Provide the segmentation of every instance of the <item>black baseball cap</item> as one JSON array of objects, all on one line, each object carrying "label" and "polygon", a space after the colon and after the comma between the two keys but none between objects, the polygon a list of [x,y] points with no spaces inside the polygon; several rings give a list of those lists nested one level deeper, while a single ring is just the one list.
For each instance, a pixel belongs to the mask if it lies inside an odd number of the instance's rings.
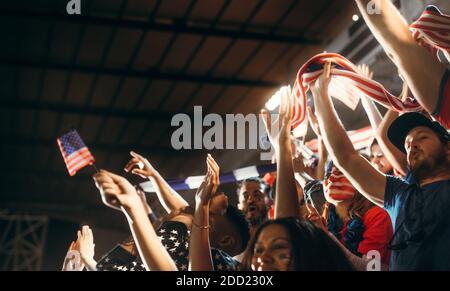
[{"label": "black baseball cap", "polygon": [[427,127],[433,130],[439,137],[445,141],[450,141],[450,135],[446,129],[437,121],[432,121],[427,117],[421,113],[413,112],[409,112],[411,113],[406,113],[397,118],[391,125],[388,130],[387,134],[390,141],[395,146],[404,153],[406,152],[404,145],[406,137],[410,131],[417,127],[422,126]]}]

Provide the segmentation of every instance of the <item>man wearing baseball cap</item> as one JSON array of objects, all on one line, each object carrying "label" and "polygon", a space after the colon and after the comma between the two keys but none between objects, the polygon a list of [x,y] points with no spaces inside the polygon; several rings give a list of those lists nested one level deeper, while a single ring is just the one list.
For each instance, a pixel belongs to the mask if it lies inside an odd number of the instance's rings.
[{"label": "man wearing baseball cap", "polygon": [[394,229],[394,235],[389,247],[392,251],[390,266],[390,270],[450,270],[450,135],[439,123],[433,122],[423,115],[416,113],[406,113],[394,121],[388,131],[388,137],[394,145],[406,154],[408,167],[414,178],[407,181],[384,174],[377,170],[355,150],[334,109],[328,90],[331,79],[329,72],[331,66],[327,64],[321,77],[311,87],[316,110],[316,114],[325,145],[333,161],[360,193],[377,205],[386,209],[390,215]]},{"label": "man wearing baseball cap", "polygon": [[388,211],[395,226],[395,233],[390,246],[392,250],[391,267],[397,270],[450,270],[450,221],[448,212],[450,208],[450,135],[438,122],[429,120],[426,116],[419,113],[406,113],[395,120],[388,130],[388,137],[393,145],[406,154],[409,169],[416,183],[409,184],[403,180],[386,175],[386,186],[384,196],[384,207]]}]

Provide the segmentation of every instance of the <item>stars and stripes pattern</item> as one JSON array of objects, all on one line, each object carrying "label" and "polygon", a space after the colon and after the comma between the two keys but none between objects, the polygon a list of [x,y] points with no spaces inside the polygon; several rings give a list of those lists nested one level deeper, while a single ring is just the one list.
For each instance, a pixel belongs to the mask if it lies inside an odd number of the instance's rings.
[{"label": "stars and stripes pattern", "polygon": [[[189,259],[189,247],[190,233],[185,224],[175,221],[165,221],[157,231],[157,233],[162,243],[174,261],[179,271],[188,271]],[[217,271],[236,271],[239,267],[239,262],[226,253],[215,248],[211,248],[211,253],[214,269]]]},{"label": "stars and stripes pattern", "polygon": [[438,58],[438,52],[441,50],[450,53],[450,15],[446,15],[439,11],[438,7],[432,6],[428,6],[419,18],[413,23],[410,26],[413,36],[416,40],[421,45],[431,52],[432,54]]},{"label": "stars and stripes pattern", "polygon": [[[323,71],[323,67],[326,62],[330,62],[334,65],[331,70],[332,80],[330,84],[329,91],[331,96],[340,100],[349,107],[354,109],[358,103],[360,97],[365,96],[373,100],[387,108],[399,112],[414,111],[418,112],[424,110],[412,96],[403,101],[386,90],[381,84],[362,75],[358,68],[346,58],[341,55],[333,53],[322,53],[313,57],[302,66],[298,72],[296,81],[293,88],[293,93],[295,100],[293,119],[293,129],[305,122],[307,93],[312,83],[316,81]],[[434,55],[438,58],[438,52],[441,50],[450,56],[450,16],[442,13],[434,6],[428,6],[419,19],[410,25],[413,36],[419,44],[425,47]]]},{"label": "stars and stripes pattern", "polygon": [[[225,173],[220,176],[220,183],[225,184],[234,183],[249,178],[256,177],[260,177],[270,172],[276,171],[276,164],[268,164],[270,165],[250,166],[246,167],[237,169],[231,172]],[[175,191],[197,189],[200,186],[204,178],[203,174],[202,176],[191,176],[184,179],[169,179],[167,182]],[[140,184],[139,186],[146,192],[150,193],[155,192],[155,190],[151,181],[147,181]]]},{"label": "stars and stripes pattern", "polygon": [[97,270],[102,271],[146,271],[145,267],[140,258],[132,255],[127,251],[120,245],[118,244],[100,259],[97,263]]},{"label": "stars and stripes pattern", "polygon": [[[297,82],[297,87],[302,98],[306,100],[306,94],[310,87],[320,76],[323,72],[323,68],[326,62],[331,62],[333,66],[331,70],[332,80],[330,84],[329,91],[330,95],[341,100],[350,107],[354,107],[359,100],[360,96],[365,96],[373,100],[387,108],[392,109],[398,112],[409,111],[422,111],[420,104],[414,98],[408,97],[404,102],[385,89],[381,84],[362,75],[358,68],[346,58],[336,53],[322,53],[313,57],[302,66],[298,73]],[[305,120],[297,119],[294,124],[298,125]]]},{"label": "stars and stripes pattern", "polygon": [[296,129],[300,125],[306,120],[306,111],[307,101],[306,92],[305,92],[298,74],[296,81],[294,84],[291,96],[292,103],[292,129]]},{"label": "stars and stripes pattern", "polygon": [[[357,130],[351,131],[347,131],[347,134],[356,150],[361,150],[366,148],[372,143],[374,139],[373,130],[371,126],[369,126]],[[306,141],[306,146],[314,153],[318,152],[318,139],[314,139],[307,142]]]},{"label": "stars and stripes pattern", "polygon": [[59,147],[70,176],[75,175],[77,171],[84,167],[88,165],[92,165],[95,161],[94,157],[84,143],[79,135],[76,130],[72,130],[57,139]]},{"label": "stars and stripes pattern", "polygon": [[[184,223],[174,221],[165,221],[156,232],[161,243],[166,249],[176,265],[179,271],[188,271],[189,261],[189,248],[190,232]],[[100,271],[145,271],[145,267],[140,258],[132,255],[121,246],[117,244],[114,248],[101,258],[97,264],[97,269]],[[237,271],[240,266],[239,262],[223,251],[211,247],[211,254],[213,262],[214,270],[219,271]]]}]

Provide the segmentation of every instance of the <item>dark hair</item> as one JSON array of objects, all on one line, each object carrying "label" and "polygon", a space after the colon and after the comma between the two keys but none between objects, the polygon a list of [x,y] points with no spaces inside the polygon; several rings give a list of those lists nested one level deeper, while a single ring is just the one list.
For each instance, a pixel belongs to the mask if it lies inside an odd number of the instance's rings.
[{"label": "dark hair", "polygon": [[350,271],[355,270],[341,248],[329,235],[309,221],[301,220],[297,218],[282,218],[271,221],[268,221],[259,227],[255,234],[252,238],[248,246],[242,262],[244,270],[251,270],[251,263],[254,252],[254,248],[257,240],[262,231],[269,225],[281,225],[288,231],[292,249],[290,267],[290,271]]},{"label": "dark hair", "polygon": [[241,245],[241,250],[239,253],[245,250],[249,241],[250,237],[250,235],[249,226],[244,214],[239,210],[235,207],[229,205],[225,214],[225,215],[230,222],[235,228],[235,229],[240,236],[242,247]]},{"label": "dark hair", "polygon": [[251,177],[238,182],[237,181],[236,188],[236,192],[238,196],[242,187],[248,182],[254,182],[258,183],[263,190],[263,192],[268,192],[269,188],[268,184],[262,179],[258,177]]},{"label": "dark hair", "polygon": [[371,151],[372,147],[375,145],[379,145],[379,144],[376,138],[375,137],[369,146],[369,150]]},{"label": "dark hair", "polygon": [[[356,192],[356,193],[352,199],[350,204],[348,207],[347,212],[350,218],[350,219],[357,218],[357,217],[362,219],[366,212],[375,207],[375,204],[374,204],[369,200],[357,191]],[[322,215],[326,220],[328,219],[330,203],[326,202],[323,209]]]}]

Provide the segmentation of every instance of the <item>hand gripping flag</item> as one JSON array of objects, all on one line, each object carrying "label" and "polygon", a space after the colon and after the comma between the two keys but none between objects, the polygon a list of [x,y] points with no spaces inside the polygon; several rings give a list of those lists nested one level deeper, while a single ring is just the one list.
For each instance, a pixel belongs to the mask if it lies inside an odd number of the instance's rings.
[{"label": "hand gripping flag", "polygon": [[[310,87],[320,76],[323,72],[324,63],[331,62],[333,65],[331,71],[332,79],[329,89],[330,95],[341,100],[348,105],[357,103],[359,96],[365,96],[379,103],[385,107],[399,112],[408,111],[419,111],[423,109],[414,98],[408,97],[404,102],[386,90],[381,84],[362,75],[358,68],[352,63],[344,57],[335,53],[322,53],[313,57],[302,66],[298,73],[297,78],[296,85],[294,86],[295,94],[301,101],[306,100],[306,94]],[[297,125],[304,121],[299,118],[295,123]],[[343,93],[343,90],[347,90],[347,93]]]},{"label": "hand gripping flag", "polygon": [[[316,81],[323,71],[323,67],[326,62],[330,62],[334,65],[330,73],[333,77],[329,89],[330,95],[342,101],[349,107],[354,109],[358,102],[361,96],[365,96],[373,100],[387,108],[398,112],[415,111],[421,111],[423,110],[419,103],[412,96],[403,101],[398,98],[386,90],[381,84],[362,75],[358,68],[352,63],[344,57],[338,54],[330,53],[322,53],[313,57],[301,67],[297,75],[297,79],[293,88],[293,93],[295,100],[293,119],[293,129],[305,121],[306,99],[306,94],[309,89],[311,84]],[[434,56],[438,57],[438,52],[442,51],[450,57],[450,16],[442,13],[434,6],[428,6],[419,19],[410,25],[410,29],[417,42],[431,52]]]},{"label": "hand gripping flag", "polygon": [[86,166],[91,165],[96,161],[84,143],[79,135],[76,130],[72,130],[57,139],[57,140],[61,153],[63,157],[69,173],[71,176],[75,175],[77,171]]}]

